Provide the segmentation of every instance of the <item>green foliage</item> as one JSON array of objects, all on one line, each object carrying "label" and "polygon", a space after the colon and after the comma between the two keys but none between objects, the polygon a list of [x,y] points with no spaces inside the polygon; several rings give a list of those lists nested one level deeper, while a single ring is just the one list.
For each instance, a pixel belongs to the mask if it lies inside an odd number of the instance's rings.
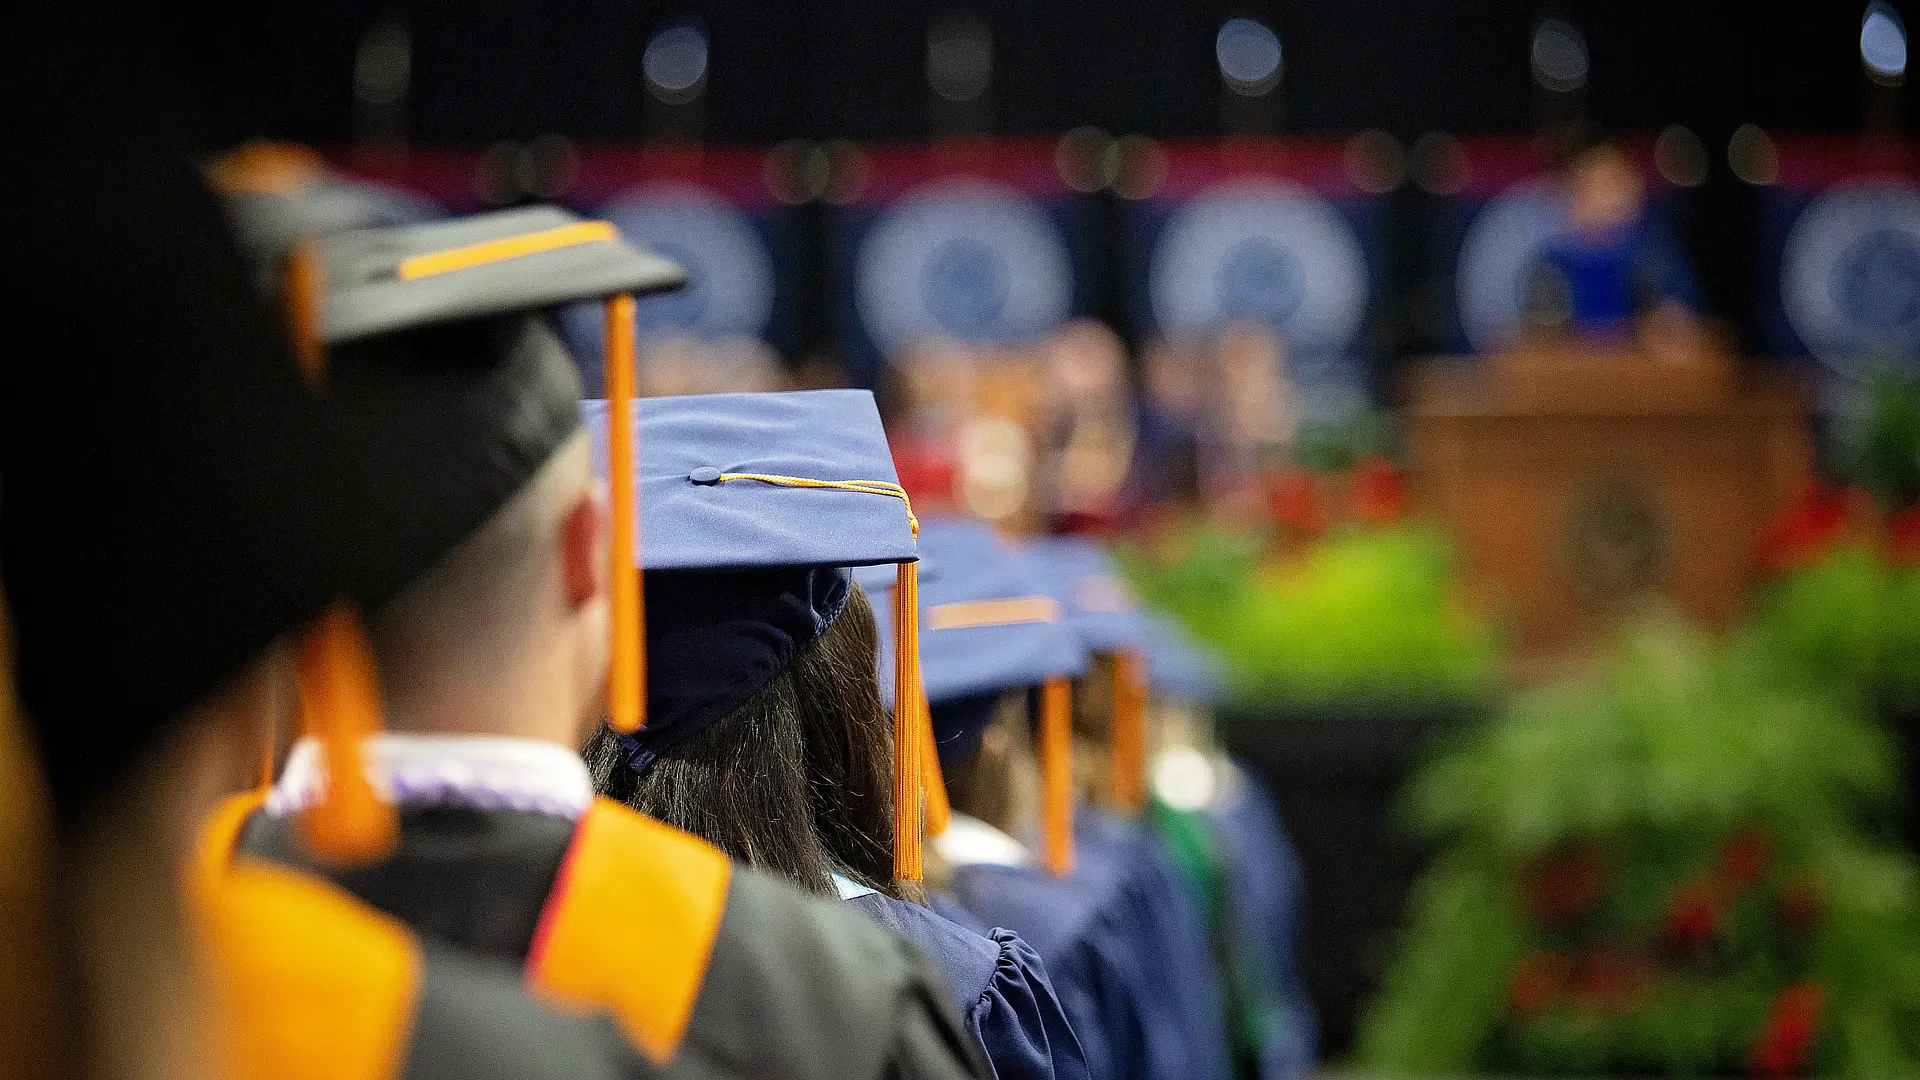
[{"label": "green foliage", "polygon": [[1809,679],[1835,689],[1908,706],[1920,705],[1920,567],[1891,566],[1879,553],[1861,544],[1846,544],[1772,582],[1762,595],[1755,625],[1756,633],[1781,661],[1794,665]]},{"label": "green foliage", "polygon": [[1336,422],[1305,423],[1301,427],[1293,440],[1293,456],[1298,465],[1314,472],[1330,474],[1350,468],[1359,461],[1371,457],[1399,459],[1403,448],[1402,434],[1393,413],[1384,411],[1361,411]]},{"label": "green foliage", "polygon": [[1265,566],[1262,537],[1198,526],[1184,541],[1181,558],[1156,565],[1136,550],[1122,554],[1138,590],[1150,604],[1170,612],[1223,655],[1242,696],[1317,701],[1382,697],[1450,698],[1482,696],[1490,690],[1497,668],[1497,647],[1491,630],[1454,604],[1452,555],[1441,537],[1415,526],[1338,532],[1289,565]]},{"label": "green foliage", "polygon": [[[1759,636],[1716,645],[1667,616],[1641,621],[1586,677],[1518,698],[1494,723],[1468,735],[1420,772],[1405,800],[1411,824],[1446,852],[1414,892],[1400,952],[1363,1023],[1358,1059],[1370,1069],[1427,1073],[1498,1069],[1550,1074],[1654,1073],[1696,1075],[1743,1071],[1768,1036],[1786,1041],[1803,1068],[1844,1076],[1920,1075],[1920,926],[1915,926],[1915,875],[1909,860],[1866,839],[1862,812],[1894,796],[1892,747],[1848,698],[1806,681]],[[1790,1003],[1815,999],[1805,1040],[1794,1044]]]},{"label": "green foliage", "polygon": [[1842,435],[1839,451],[1843,468],[1856,482],[1867,488],[1882,507],[1895,511],[1920,503],[1920,383],[1889,372],[1876,375],[1867,386],[1865,409]]}]

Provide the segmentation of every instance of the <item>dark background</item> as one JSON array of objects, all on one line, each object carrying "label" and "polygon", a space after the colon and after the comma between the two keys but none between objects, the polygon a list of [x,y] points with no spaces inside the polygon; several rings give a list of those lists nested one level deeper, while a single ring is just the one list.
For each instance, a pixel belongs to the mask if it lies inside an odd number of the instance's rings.
[{"label": "dark background", "polygon": [[[472,144],[556,133],[578,139],[635,140],[655,133],[639,63],[649,35],[668,21],[692,17],[706,24],[712,45],[707,92],[700,108],[705,139],[764,145],[789,138],[918,139],[932,135],[924,68],[928,24],[953,12],[973,14],[991,25],[994,50],[989,132],[1046,136],[1091,123],[1117,135],[1208,136],[1222,131],[1223,93],[1213,57],[1213,37],[1223,18],[1249,14],[1272,24],[1283,41],[1285,71],[1275,117],[1282,133],[1342,136],[1379,127],[1409,143],[1425,132],[1512,132],[1532,129],[1541,115],[1527,60],[1532,25],[1544,14],[1568,18],[1586,33],[1592,70],[1581,103],[1603,131],[1646,134],[1679,122],[1699,133],[1713,162],[1709,182],[1682,201],[1678,223],[1699,267],[1709,306],[1751,344],[1751,193],[1728,174],[1726,140],[1744,122],[1775,131],[1858,131],[1868,94],[1857,51],[1864,2],[1743,3],[1732,0],[1540,3],[1535,0],[1313,0],[1183,3],[1155,0],[996,0],[967,4],[905,0],[831,0],[819,3],[622,0],[471,0],[406,4],[346,0],[308,10],[264,5],[185,18],[178,33],[217,111],[216,142],[259,133],[336,146],[356,135],[353,59],[361,36],[380,21],[403,18],[412,38],[413,74],[405,123],[409,140],[427,144]],[[1422,196],[1409,185],[1394,201],[1396,263],[1382,324],[1387,356],[1422,351],[1435,343],[1406,301],[1418,286]],[[1102,314],[1122,324],[1118,284],[1097,283]],[[806,344],[828,345],[820,318],[807,312]],[[1912,125],[1912,82],[1898,93],[1904,126]],[[1920,0],[1899,0],[1894,5],[1911,24]]]}]

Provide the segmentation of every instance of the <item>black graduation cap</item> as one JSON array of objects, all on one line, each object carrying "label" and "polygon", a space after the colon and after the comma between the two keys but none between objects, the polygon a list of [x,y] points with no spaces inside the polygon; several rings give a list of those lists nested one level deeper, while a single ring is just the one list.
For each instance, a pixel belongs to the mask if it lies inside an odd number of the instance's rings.
[{"label": "black graduation cap", "polygon": [[[386,602],[486,522],[581,428],[575,366],[546,319],[547,308],[576,301],[608,299],[609,333],[618,343],[630,340],[633,296],[680,286],[685,278],[678,266],[624,243],[612,226],[550,207],[531,207],[420,225],[351,231],[325,236],[297,252],[288,267],[285,295],[304,361],[338,410],[367,476],[358,526],[380,539],[379,547],[356,595],[366,607]],[[327,798],[310,812],[308,840],[342,858],[364,857],[382,845],[383,826],[358,769],[333,769]],[[329,681],[319,669],[364,666],[364,644],[339,622],[331,622],[305,649],[316,683]],[[328,716],[323,708],[307,715],[330,759],[357,752],[358,740],[378,727],[377,716]],[[615,658],[632,600],[615,587]],[[631,394],[631,345],[627,345],[623,386]]]}]

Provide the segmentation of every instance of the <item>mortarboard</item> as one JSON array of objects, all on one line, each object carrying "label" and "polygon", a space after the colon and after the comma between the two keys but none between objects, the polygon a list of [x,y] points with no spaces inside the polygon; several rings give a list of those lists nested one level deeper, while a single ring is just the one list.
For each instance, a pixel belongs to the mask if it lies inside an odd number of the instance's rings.
[{"label": "mortarboard", "polygon": [[[929,734],[939,755],[956,762],[977,744],[1001,695],[1008,690],[1042,686],[1039,751],[1042,774],[1043,826],[1047,867],[1062,875],[1071,868],[1072,818],[1068,680],[1085,672],[1089,658],[1081,640],[1064,622],[1064,608],[1029,573],[1028,564],[982,523],[950,518],[925,521],[921,535],[922,556],[931,566],[922,585],[920,636],[923,683],[931,714]],[[887,638],[882,634],[883,672]]]},{"label": "mortarboard", "polygon": [[1214,705],[1222,698],[1225,686],[1225,676],[1220,659],[1207,647],[1194,639],[1185,628],[1161,615],[1143,611],[1141,645],[1147,661],[1149,685],[1155,694],[1200,705]]},{"label": "mortarboard", "polygon": [[[294,251],[284,293],[302,362],[339,407],[349,438],[367,465],[362,526],[381,538],[382,553],[355,595],[367,607],[385,602],[488,520],[580,429],[579,392],[572,363],[542,313],[558,303],[607,298],[609,336],[624,341],[635,294],[679,286],[684,277],[675,265],[626,245],[611,226],[549,207],[532,207],[427,224],[332,233]],[[367,647],[352,616],[338,610],[302,644],[302,713],[331,761],[351,756],[378,725]],[[358,769],[331,769],[328,793],[304,818],[307,839],[323,856],[364,859],[391,843],[392,822]],[[638,724],[638,589],[613,576],[613,722],[627,731]],[[615,520],[613,558],[631,564],[632,535]],[[631,349],[614,352],[626,362],[618,392],[632,394]]]},{"label": "mortarboard", "polygon": [[[733,711],[782,670],[841,613],[851,590],[851,567],[896,564],[897,680],[918,685],[917,608],[901,620],[898,609],[918,595],[916,520],[898,480],[874,398],[864,389],[708,395],[640,399],[629,406],[638,433],[637,524],[643,543],[635,564],[645,571],[648,717],[645,728],[627,738],[633,768],[643,771],[662,753]],[[919,878],[920,789],[924,767],[923,711],[917,693],[895,711],[896,877]],[[598,472],[605,476],[621,440],[613,423],[621,411],[609,401],[584,404]]]},{"label": "mortarboard", "polygon": [[1037,578],[1062,605],[1068,624],[1081,638],[1090,652],[1113,658],[1112,712],[1109,729],[1113,762],[1111,800],[1118,808],[1132,813],[1144,809],[1147,801],[1147,749],[1148,663],[1146,655],[1147,622],[1111,555],[1090,541],[1077,537],[1051,537],[1031,541],[1021,549]]}]

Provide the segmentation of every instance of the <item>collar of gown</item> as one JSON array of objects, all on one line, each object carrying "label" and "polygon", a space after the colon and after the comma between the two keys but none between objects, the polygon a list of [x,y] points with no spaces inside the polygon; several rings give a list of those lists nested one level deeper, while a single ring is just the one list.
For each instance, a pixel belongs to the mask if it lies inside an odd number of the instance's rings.
[{"label": "collar of gown", "polygon": [[[576,819],[585,812],[594,797],[590,775],[578,753],[565,746],[541,740],[492,736],[426,735],[385,732],[364,742],[367,773],[375,788],[398,805],[529,811]],[[325,785],[325,767],[318,742],[304,737],[294,745],[282,775],[267,799],[266,810],[276,816],[297,812],[315,802]]]},{"label": "collar of gown", "polygon": [[951,813],[947,830],[934,838],[935,849],[951,866],[994,865],[1026,868],[1032,864],[1031,854],[1025,846],[1008,834],[981,820],[955,811]]}]

